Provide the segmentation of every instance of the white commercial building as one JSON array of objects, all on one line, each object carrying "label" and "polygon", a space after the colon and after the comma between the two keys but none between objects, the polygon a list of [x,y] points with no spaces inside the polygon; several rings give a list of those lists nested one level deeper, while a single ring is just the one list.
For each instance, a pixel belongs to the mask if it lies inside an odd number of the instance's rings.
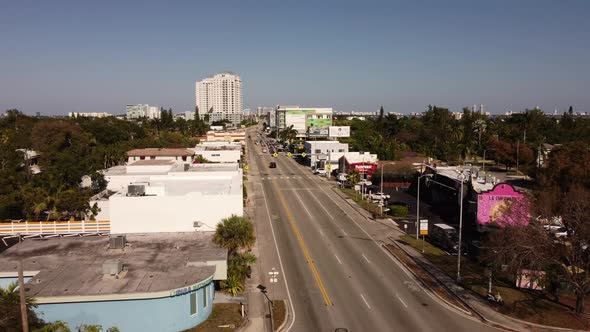
[{"label": "white commercial building", "polygon": [[207,161],[215,163],[236,163],[240,162],[241,157],[242,153],[242,144],[238,142],[203,142],[198,144],[192,149],[196,155],[199,155],[206,159]]},{"label": "white commercial building", "polygon": [[243,115],[243,110],[241,86],[241,81],[240,77],[230,72],[225,72],[204,79],[196,82],[195,94],[196,100],[196,105],[199,111],[199,116],[203,119],[208,119],[209,124],[215,121],[228,120],[233,124],[238,124],[242,121]]},{"label": "white commercial building", "polygon": [[155,106],[151,106],[147,104],[138,104],[136,105],[126,105],[126,111],[127,119],[140,119],[140,118],[159,119],[161,116],[161,111],[159,107]]},{"label": "white commercial building", "polygon": [[305,152],[310,162],[310,166],[314,169],[318,168],[321,169],[325,169],[326,164],[331,164],[331,170],[334,170],[338,168],[338,159],[350,150],[347,143],[341,143],[337,141],[305,141]]},{"label": "white commercial building", "polygon": [[141,160],[125,166],[117,166],[104,171],[105,178],[108,182],[107,190],[93,199],[90,204],[96,204],[101,209],[95,219],[100,220],[110,220],[110,230],[112,234],[210,231],[214,231],[217,224],[224,218],[234,215],[243,216],[242,172],[237,163],[220,166],[209,164],[205,167],[184,167],[171,160]]}]

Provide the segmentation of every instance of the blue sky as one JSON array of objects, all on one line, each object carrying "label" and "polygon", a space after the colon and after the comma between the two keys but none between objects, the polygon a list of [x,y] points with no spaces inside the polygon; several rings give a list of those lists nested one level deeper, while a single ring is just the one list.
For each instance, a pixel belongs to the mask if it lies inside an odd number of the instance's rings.
[{"label": "blue sky", "polygon": [[483,103],[493,114],[539,106],[546,110],[565,109],[570,105],[581,111],[590,111],[590,0],[399,1],[231,1],[0,1],[0,109],[17,108],[26,113],[63,114],[72,111],[123,113],[125,103],[147,103],[172,108],[176,113],[194,108],[194,82],[214,73],[229,70],[242,76],[244,100],[247,107],[299,104],[303,106],[333,107],[337,110],[372,111],[383,105],[387,111],[406,113],[421,111],[430,103],[458,110],[464,106]]}]

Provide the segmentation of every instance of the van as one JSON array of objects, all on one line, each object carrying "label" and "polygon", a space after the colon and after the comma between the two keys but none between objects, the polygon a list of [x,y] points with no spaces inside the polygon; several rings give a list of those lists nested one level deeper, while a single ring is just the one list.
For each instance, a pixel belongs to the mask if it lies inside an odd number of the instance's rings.
[{"label": "van", "polygon": [[454,254],[458,252],[458,234],[454,227],[443,223],[439,223],[433,225],[429,231],[428,239],[435,245],[449,253]]}]

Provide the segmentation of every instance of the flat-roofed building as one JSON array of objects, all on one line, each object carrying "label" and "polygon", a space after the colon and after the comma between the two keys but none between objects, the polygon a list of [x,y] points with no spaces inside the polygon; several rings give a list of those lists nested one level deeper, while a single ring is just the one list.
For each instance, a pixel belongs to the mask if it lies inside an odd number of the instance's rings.
[{"label": "flat-roofed building", "polygon": [[49,322],[60,320],[74,327],[82,324],[101,325],[105,328],[116,326],[122,331],[180,331],[189,329],[204,321],[212,311],[214,296],[214,281],[227,279],[227,251],[212,243],[212,233],[193,233],[175,234],[128,235],[124,238],[95,237],[74,237],[35,239],[28,239],[5,250],[0,256],[0,287],[17,281],[17,262],[22,261],[24,271],[26,295],[35,299],[38,305],[33,309],[42,320]]},{"label": "flat-roofed building", "polygon": [[224,218],[234,215],[243,216],[242,170],[236,164],[212,164],[206,168],[195,165],[191,166],[177,163],[173,160],[139,160],[124,166],[116,166],[104,171],[108,194],[97,195],[90,201],[91,206],[96,203],[100,210],[95,220],[110,220],[110,232],[114,234],[131,233],[140,233],[214,231],[217,224]]}]

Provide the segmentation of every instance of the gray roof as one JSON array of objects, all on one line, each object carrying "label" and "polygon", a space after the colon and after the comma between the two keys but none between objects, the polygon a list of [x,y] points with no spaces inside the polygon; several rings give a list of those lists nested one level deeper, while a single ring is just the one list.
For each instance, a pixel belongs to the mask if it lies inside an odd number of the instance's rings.
[{"label": "gray roof", "polygon": [[[28,239],[4,251],[0,256],[0,272],[17,273],[17,261],[22,258],[25,271],[41,271],[26,286],[28,295],[33,297],[82,296],[146,293],[167,291],[198,283],[212,276],[215,272],[215,266],[205,266],[206,261],[222,261],[227,259],[227,251],[216,246],[212,241],[212,233],[176,233],[170,234],[128,235],[126,249],[109,249],[109,237],[81,237],[38,239]],[[102,274],[103,262],[119,259],[127,271],[120,274],[120,278]]]}]

